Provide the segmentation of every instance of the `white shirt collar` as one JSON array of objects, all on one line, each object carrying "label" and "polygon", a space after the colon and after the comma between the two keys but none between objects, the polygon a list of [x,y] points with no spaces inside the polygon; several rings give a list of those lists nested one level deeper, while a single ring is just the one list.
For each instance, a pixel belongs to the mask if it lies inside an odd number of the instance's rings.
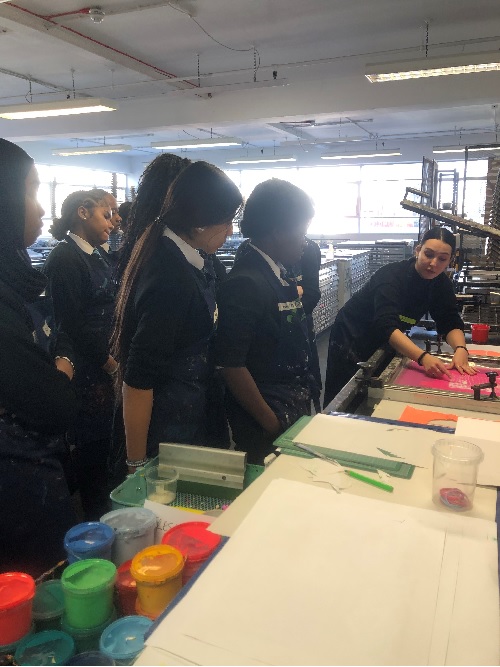
[{"label": "white shirt collar", "polygon": [[252,243],[248,244],[261,255],[269,265],[276,276],[280,281],[282,285],[286,286],[290,284],[281,277],[281,271],[283,267],[277,264],[273,259]]},{"label": "white shirt collar", "polygon": [[101,244],[101,246],[100,246],[105,252],[109,254],[110,250],[110,246],[108,242],[104,242],[106,243]]},{"label": "white shirt collar", "polygon": [[182,239],[166,226],[163,235],[171,239],[176,244],[183,254],[188,262],[196,268],[202,270],[206,261],[201,256],[199,252]]},{"label": "white shirt collar", "polygon": [[79,248],[87,254],[90,255],[94,252],[94,247],[89,243],[83,239],[72,232],[68,232],[68,236],[73,239],[73,241],[77,244]]}]

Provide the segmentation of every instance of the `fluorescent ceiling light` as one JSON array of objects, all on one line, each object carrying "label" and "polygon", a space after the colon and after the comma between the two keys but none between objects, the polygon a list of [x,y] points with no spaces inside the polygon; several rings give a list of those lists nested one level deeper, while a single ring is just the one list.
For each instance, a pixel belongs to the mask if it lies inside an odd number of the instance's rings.
[{"label": "fluorescent ceiling light", "polygon": [[86,98],[84,99],[74,99],[48,102],[46,103],[28,103],[20,105],[8,106],[0,106],[0,118],[9,119],[25,119],[69,115],[107,111],[114,111],[118,109],[117,103],[99,98]]},{"label": "fluorescent ceiling light", "polygon": [[113,145],[111,144],[104,144],[95,146],[55,149],[52,150],[52,155],[59,156],[69,156],[93,154],[104,154],[124,152],[132,150],[132,146],[128,145],[118,144]]},{"label": "fluorescent ceiling light", "polygon": [[368,158],[376,157],[397,156],[401,155],[400,149],[376,149],[372,151],[369,150],[363,151],[346,152],[337,154],[325,154],[321,156],[321,159],[326,160],[340,160],[345,159]]},{"label": "fluorescent ceiling light", "polygon": [[[454,153],[465,153],[466,146],[434,146],[433,149],[433,153],[439,154]],[[500,144],[485,145],[481,145],[473,145],[468,147],[468,153],[472,152],[495,151],[500,151]]]},{"label": "fluorescent ceiling light", "polygon": [[500,51],[470,54],[464,53],[439,57],[432,57],[375,64],[367,64],[365,72],[366,78],[371,82],[382,82],[459,74],[476,73],[500,70]]},{"label": "fluorescent ceiling light", "polygon": [[241,141],[235,138],[229,137],[217,137],[219,138],[185,140],[175,141],[167,141],[151,143],[152,148],[167,150],[176,150],[183,149],[208,148],[240,146],[243,145]]},{"label": "fluorescent ceiling light", "polygon": [[279,157],[275,157],[263,158],[243,158],[227,161],[226,164],[236,165],[237,164],[250,164],[265,163],[288,162],[295,162],[296,158],[291,156],[285,157]]}]

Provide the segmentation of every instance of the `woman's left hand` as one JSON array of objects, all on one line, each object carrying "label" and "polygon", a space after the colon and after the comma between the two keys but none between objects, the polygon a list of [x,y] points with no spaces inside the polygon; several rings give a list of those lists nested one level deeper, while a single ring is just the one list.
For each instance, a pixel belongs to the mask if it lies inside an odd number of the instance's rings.
[{"label": "woman's left hand", "polygon": [[446,367],[450,369],[456,368],[460,374],[475,375],[477,372],[477,370],[469,365],[468,352],[462,348],[457,348],[453,356],[452,362]]}]

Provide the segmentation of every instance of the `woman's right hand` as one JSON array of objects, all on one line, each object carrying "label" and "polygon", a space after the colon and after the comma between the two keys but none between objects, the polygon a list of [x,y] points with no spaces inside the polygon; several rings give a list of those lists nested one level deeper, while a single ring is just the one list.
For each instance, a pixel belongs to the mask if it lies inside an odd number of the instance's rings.
[{"label": "woman's right hand", "polygon": [[445,374],[450,380],[452,376],[447,368],[444,362],[437,357],[428,353],[423,356],[421,362],[424,368],[425,372],[428,376],[436,378],[440,378]]}]

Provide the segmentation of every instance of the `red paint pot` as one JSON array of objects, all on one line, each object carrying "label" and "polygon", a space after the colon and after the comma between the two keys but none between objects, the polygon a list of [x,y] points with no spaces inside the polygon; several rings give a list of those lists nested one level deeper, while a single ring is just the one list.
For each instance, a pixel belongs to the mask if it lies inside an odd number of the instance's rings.
[{"label": "red paint pot", "polygon": [[29,633],[32,620],[32,606],[35,593],[35,581],[30,575],[19,572],[7,572],[0,575],[0,645],[8,645],[17,641]]}]

